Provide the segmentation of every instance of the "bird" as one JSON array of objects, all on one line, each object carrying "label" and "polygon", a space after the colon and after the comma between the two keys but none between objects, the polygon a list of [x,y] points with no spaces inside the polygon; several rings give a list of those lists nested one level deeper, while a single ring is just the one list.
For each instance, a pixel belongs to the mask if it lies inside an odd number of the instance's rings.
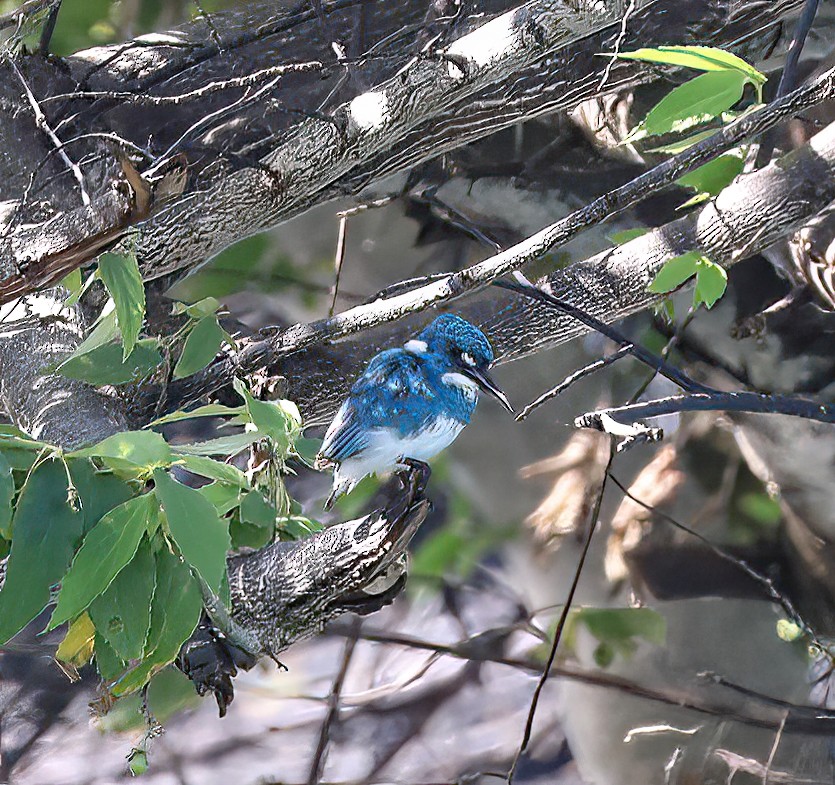
[{"label": "bird", "polygon": [[400,347],[381,351],[372,358],[352,387],[327,430],[315,464],[320,469],[333,468],[333,489],[324,506],[328,511],[339,496],[348,493],[367,475],[386,473],[411,466],[413,462],[424,463],[450,445],[469,422],[481,390],[494,397],[510,412],[514,411],[507,397],[487,373],[495,357],[490,342],[479,328],[457,315],[444,314],[437,317],[415,337]]}]

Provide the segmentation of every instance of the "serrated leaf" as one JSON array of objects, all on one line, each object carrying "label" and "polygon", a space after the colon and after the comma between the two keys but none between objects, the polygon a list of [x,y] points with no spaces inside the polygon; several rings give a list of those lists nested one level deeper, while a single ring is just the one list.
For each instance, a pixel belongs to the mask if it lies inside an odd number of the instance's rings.
[{"label": "serrated leaf", "polygon": [[204,317],[197,322],[188,335],[184,344],[182,352],[173,372],[175,378],[187,377],[205,367],[216,355],[224,339],[224,332],[221,328],[216,317],[212,315]]},{"label": "serrated leaf", "polygon": [[149,541],[143,538],[133,558],[116,576],[105,591],[92,602],[88,611],[100,636],[105,639],[114,652],[125,661],[139,658],[143,653],[150,623],[152,601],[156,584],[156,573],[155,558]]},{"label": "serrated leaf", "polygon": [[150,427],[190,419],[205,417],[231,417],[240,415],[246,412],[245,406],[231,407],[220,404],[209,404],[187,411],[179,410],[153,421],[146,427]]},{"label": "serrated leaf", "polygon": [[694,305],[698,306],[702,302],[708,310],[721,298],[727,288],[727,271],[720,266],[703,256],[699,259],[696,276],[696,287],[694,293]]},{"label": "serrated leaf", "polygon": [[134,349],[126,359],[123,356],[122,348],[119,344],[109,343],[95,348],[83,354],[74,354],[59,365],[55,372],[66,377],[81,380],[93,385],[124,384],[149,375],[163,362],[154,339],[144,339],[136,342]]},{"label": "serrated leaf", "polygon": [[734,70],[744,74],[754,82],[765,83],[767,77],[745,61],[732,53],[719,48],[700,46],[661,46],[653,48],[644,48],[629,52],[618,53],[618,59],[635,60],[684,67],[705,71],[721,71]]},{"label": "serrated leaf", "polygon": [[688,252],[665,262],[648,287],[648,291],[656,293],[665,293],[673,291],[695,274],[701,254],[694,252]]},{"label": "serrated leaf", "polygon": [[61,580],[84,530],[84,516],[71,508],[67,501],[68,487],[66,470],[59,460],[48,460],[39,465],[30,475],[18,501],[13,523],[14,536],[7,566],[5,583],[0,591],[0,646],[5,643],[41,612],[48,602],[50,586]]},{"label": "serrated leaf", "polygon": [[156,503],[156,498],[151,494],[144,494],[128,501],[106,513],[86,536],[63,580],[57,604],[47,627],[51,629],[72,618],[87,608],[92,601],[106,590],[116,576],[134,557]]},{"label": "serrated leaf", "polygon": [[177,464],[183,465],[188,471],[207,478],[212,479],[244,489],[249,488],[249,482],[245,474],[235,466],[203,456],[195,455],[178,455],[173,456]]},{"label": "serrated leaf", "polygon": [[192,566],[214,592],[218,592],[226,569],[226,556],[231,544],[227,524],[219,516],[214,506],[199,492],[175,481],[165,471],[158,469],[154,473],[155,492],[166,514],[170,534],[188,564]]},{"label": "serrated leaf", "polygon": [[123,360],[126,360],[134,349],[145,314],[145,292],[135,254],[126,255],[107,252],[99,259],[98,274],[114,301],[117,315],[117,321],[122,338],[123,352]]},{"label": "serrated leaf", "polygon": [[157,584],[151,612],[151,623],[146,644],[143,662],[121,678],[112,686],[111,691],[116,696],[126,695],[139,689],[157,672],[173,661],[177,656],[182,645],[191,635],[198,623],[202,609],[202,596],[198,585],[187,566],[176,556],[163,547],[156,553],[156,568]]},{"label": "serrated leaf", "polygon": [[744,156],[742,150],[738,149],[719,156],[693,171],[679,178],[676,182],[683,186],[692,188],[699,194],[705,194],[710,197],[715,196],[731,183],[742,171],[744,166]]},{"label": "serrated leaf", "polygon": [[0,451],[0,538],[7,539],[11,539],[12,535],[12,515],[13,513],[12,504],[15,492],[14,478],[12,472],[12,467],[5,455]]},{"label": "serrated leaf", "polygon": [[675,88],[656,104],[630,136],[630,142],[648,136],[685,131],[694,126],[712,119],[733,106],[741,99],[747,79],[741,72],[733,70],[724,70],[705,73]]},{"label": "serrated leaf", "polygon": [[168,466],[173,461],[173,454],[168,444],[160,434],[150,431],[131,431],[117,433],[90,447],[80,449],[68,455],[75,457],[102,458],[112,465],[124,468],[136,468],[148,471],[158,467]]},{"label": "serrated leaf", "polygon": [[57,648],[55,657],[59,660],[80,667],[92,659],[95,635],[95,629],[89,616],[85,612],[70,625],[64,638]]},{"label": "serrated leaf", "polygon": [[256,431],[246,431],[241,433],[200,442],[172,445],[180,455],[202,455],[206,456],[221,455],[227,456],[236,454],[264,436]]}]

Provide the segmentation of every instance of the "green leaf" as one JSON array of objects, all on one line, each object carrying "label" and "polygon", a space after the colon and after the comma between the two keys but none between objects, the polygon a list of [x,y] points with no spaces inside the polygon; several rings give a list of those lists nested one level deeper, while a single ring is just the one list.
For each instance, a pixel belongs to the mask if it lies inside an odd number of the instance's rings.
[{"label": "green leaf", "polygon": [[322,530],[324,527],[321,523],[299,515],[294,515],[279,521],[279,525],[282,535],[287,535],[286,537],[282,536],[282,539],[291,539],[296,540],[305,539],[315,533]]},{"label": "green leaf", "polygon": [[779,619],[776,624],[776,631],[779,638],[784,641],[789,643],[794,642],[803,637],[804,633],[802,628],[787,619]]},{"label": "green leaf", "polygon": [[727,271],[720,266],[703,256],[698,261],[696,280],[696,287],[694,293],[694,307],[703,302],[708,310],[721,298],[727,288]]},{"label": "green leaf", "polygon": [[233,383],[235,390],[244,398],[246,407],[252,421],[261,433],[270,437],[281,454],[286,455],[300,433],[301,429],[301,416],[296,405],[290,400],[261,401],[253,397],[240,380],[236,379]]},{"label": "green leaf", "polygon": [[156,498],[151,494],[144,494],[130,500],[106,513],[87,535],[64,578],[56,607],[46,629],[52,629],[74,617],[87,608],[92,601],[107,589],[120,570],[131,561],[135,554],[156,504]]},{"label": "green leaf", "polygon": [[187,411],[179,410],[153,421],[146,427],[150,427],[191,419],[205,417],[231,417],[240,415],[246,412],[246,406],[230,407],[220,404],[209,404]]},{"label": "green leaf", "polygon": [[249,482],[245,474],[236,466],[199,455],[175,455],[175,463],[182,465],[192,473],[244,489],[249,489]]},{"label": "green leaf", "polygon": [[231,544],[227,525],[219,516],[214,506],[199,492],[175,481],[163,470],[158,469],[154,472],[155,492],[166,514],[169,530],[174,541],[188,564],[194,568],[213,591],[218,592],[226,567],[226,556]]},{"label": "green leaf", "polygon": [[68,290],[70,296],[65,303],[66,306],[74,305],[77,300],[78,296],[81,292],[83,283],[81,269],[77,268],[69,272],[58,284]]},{"label": "green leaf", "polygon": [[79,357],[113,341],[118,337],[119,333],[116,317],[116,312],[112,300],[108,300],[107,304],[90,332],[83,342],[64,360],[62,364],[75,357]]},{"label": "green leaf", "polygon": [[698,262],[701,256],[698,252],[691,251],[669,260],[664,264],[648,287],[648,291],[656,293],[665,293],[673,291],[680,286],[697,272]]},{"label": "green leaf", "polygon": [[677,154],[685,150],[699,142],[717,133],[717,129],[711,128],[694,134],[672,143],[648,149],[647,152],[657,153],[661,152],[673,154]]},{"label": "green leaf", "polygon": [[173,372],[174,378],[181,378],[189,376],[206,366],[216,355],[224,338],[224,332],[221,328],[216,317],[212,315],[204,317],[197,322],[190,332],[184,344],[182,352]]},{"label": "green leaf", "polygon": [[137,342],[133,350],[125,360],[120,344],[109,343],[95,348],[81,355],[72,355],[59,365],[55,372],[66,377],[80,380],[95,385],[114,384],[124,384],[148,376],[163,361],[154,339],[144,339]]},{"label": "green leaf", "polygon": [[173,309],[173,314],[181,314],[185,313],[195,319],[201,319],[202,317],[214,314],[220,306],[220,301],[213,297],[209,296],[190,304],[175,301]]},{"label": "green leaf", "polygon": [[246,431],[241,433],[200,442],[172,445],[179,455],[202,455],[206,456],[219,455],[234,455],[258,440],[263,438],[263,434],[256,431]]},{"label": "green leaf", "polygon": [[31,473],[18,501],[13,523],[14,536],[8,562],[5,583],[0,593],[0,645],[4,644],[40,613],[49,601],[51,586],[61,580],[84,531],[84,514],[73,510],[68,503],[68,486],[66,469],[60,460],[46,460]]},{"label": "green leaf", "polygon": [[12,467],[4,454],[0,451],[0,538],[7,539],[11,539],[12,535],[12,503],[15,492],[15,487],[12,472]]},{"label": "green leaf", "polygon": [[151,620],[143,662],[116,682],[110,690],[117,696],[125,695],[140,689],[156,673],[176,658],[182,645],[191,635],[198,623],[202,610],[202,596],[198,585],[187,566],[176,556],[163,547],[156,553],[156,570],[157,582],[151,613]]},{"label": "green leaf", "polygon": [[94,642],[94,655],[97,668],[102,679],[109,682],[116,678],[125,671],[126,664],[116,653],[97,629]]},{"label": "green leaf", "polygon": [[213,505],[220,516],[225,515],[233,509],[239,506],[241,498],[241,489],[238,487],[218,482],[213,482],[196,490]]},{"label": "green leaf", "polygon": [[699,195],[704,194],[709,197],[715,196],[731,183],[742,171],[744,166],[744,156],[741,148],[722,155],[680,178],[676,182],[681,185],[694,189]]},{"label": "green leaf", "polygon": [[660,614],[651,608],[582,608],[577,610],[574,618],[575,622],[582,622],[597,640],[617,646],[633,638],[641,638],[659,646],[664,645],[666,638],[666,619]]},{"label": "green leaf", "polygon": [[150,624],[152,601],[156,584],[155,558],[149,541],[143,538],[133,558],[116,576],[105,591],[92,602],[89,613],[100,636],[105,639],[114,652],[124,661],[136,659],[142,655]]},{"label": "green leaf", "polygon": [[158,467],[168,466],[174,458],[170,446],[160,434],[150,431],[131,431],[117,433],[92,446],[73,452],[68,455],[79,457],[92,457],[104,459],[111,465],[121,468],[137,468],[148,471]]},{"label": "green leaf", "polygon": [[114,301],[116,309],[117,321],[122,336],[123,352],[123,361],[129,357],[135,346],[145,316],[145,294],[141,276],[135,254],[124,255],[113,253],[106,253],[99,259],[98,274]]},{"label": "green leaf", "polygon": [[644,235],[649,231],[649,227],[637,227],[620,231],[613,234],[609,239],[616,245],[622,245]]},{"label": "green leaf", "polygon": [[714,71],[703,74],[675,88],[662,99],[628,137],[628,141],[635,141],[648,136],[685,131],[694,126],[712,119],[731,107],[741,99],[748,78],[739,71]]},{"label": "green leaf", "polygon": [[684,67],[705,71],[723,71],[734,70],[743,74],[755,83],[766,83],[767,77],[745,61],[732,53],[718,48],[699,46],[660,46],[655,48],[644,48],[629,52],[622,52],[616,56],[621,59],[634,60]]}]

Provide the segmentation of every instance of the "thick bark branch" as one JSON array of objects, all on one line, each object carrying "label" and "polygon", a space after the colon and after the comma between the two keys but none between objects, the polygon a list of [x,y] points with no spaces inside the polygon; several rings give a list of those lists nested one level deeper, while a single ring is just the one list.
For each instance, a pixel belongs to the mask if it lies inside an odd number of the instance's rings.
[{"label": "thick bark branch", "polygon": [[[30,55],[19,64],[36,97],[73,160],[105,160],[81,167],[87,179],[100,185],[93,206],[114,182],[113,154],[100,136],[105,135],[122,147],[159,160],[185,134],[181,149],[189,159],[189,188],[182,198],[142,224],[137,240],[142,264],[148,278],[199,264],[234,241],[271,226],[316,203],[357,190],[392,172],[400,171],[525,118],[573,105],[598,93],[607,60],[593,55],[610,50],[621,29],[612,8],[600,17],[601,4],[577,0],[529,2],[486,24],[503,32],[486,42],[471,30],[508,3],[489,3],[443,29],[441,38],[418,58],[433,27],[420,22],[426,6],[416,0],[399,4],[396,12],[374,13],[357,0],[338,0],[324,7],[335,29],[368,29],[368,38],[351,39],[353,61],[335,64],[328,44],[315,34],[317,19],[307,3],[277,17],[271,3],[223,16],[223,48],[206,41],[203,21],[178,31],[80,53],[59,64]],[[37,260],[63,259],[62,273],[130,229],[123,203],[119,209],[95,209],[85,235],[104,239],[89,246],[43,219],[43,205],[59,213],[72,203],[75,180],[54,154],[32,189],[29,179],[50,152],[47,145],[25,145],[13,167],[0,160],[0,198],[16,204],[19,215],[0,240],[0,276],[11,297],[56,278],[39,274],[28,249],[38,249]],[[802,0],[738,4],[720,0],[656,0],[642,5],[631,18],[621,49],[658,43],[711,43],[757,57],[774,38],[769,29],[801,5]],[[322,82],[315,73],[287,74],[276,94],[247,106],[248,86],[231,91],[200,91],[209,85],[277,62],[288,64],[320,61],[331,65],[332,77]],[[4,86],[11,78],[0,78],[0,142],[36,137],[20,97]],[[607,91],[652,79],[656,70],[644,64],[619,63],[610,70]],[[133,91],[173,97],[197,91],[197,98],[171,106],[138,108],[124,93]],[[113,97],[91,100],[80,95],[91,90],[115,93]],[[357,85],[377,87],[364,92]]]},{"label": "thick bark branch", "polygon": [[[742,177],[701,210],[669,224],[631,242],[552,274],[548,283],[554,294],[607,323],[649,307],[659,299],[646,288],[665,261],[692,249],[699,249],[712,259],[728,266],[769,246],[780,237],[796,229],[835,198],[835,124],[820,132],[808,145],[764,169]],[[336,357],[314,358],[311,365],[298,353],[311,346],[366,330],[467,293],[536,258],[556,242],[562,242],[645,195],[644,185],[669,182],[700,161],[698,147],[686,155],[668,162],[504,252],[463,271],[401,295],[356,307],[336,316],[307,325],[297,325],[268,338],[249,344],[234,356],[220,360],[201,373],[170,386],[165,399],[175,408],[227,384],[235,375],[251,373],[269,365],[272,371],[289,378],[290,396],[304,404],[307,418],[325,418],[333,412],[352,371],[335,372]],[[503,362],[573,338],[585,329],[569,316],[557,316],[524,302],[492,303],[485,326]],[[733,143],[763,128],[760,116],[754,115],[723,131]],[[835,87],[835,71],[830,71],[816,89],[816,99],[831,94]],[[141,420],[154,408],[159,392],[148,391],[137,415]],[[339,351],[343,364],[357,364],[358,358],[342,344]],[[481,306],[461,305],[461,313],[479,313]],[[380,346],[379,341],[364,343],[366,356]],[[781,109],[788,112],[793,99]]]}]

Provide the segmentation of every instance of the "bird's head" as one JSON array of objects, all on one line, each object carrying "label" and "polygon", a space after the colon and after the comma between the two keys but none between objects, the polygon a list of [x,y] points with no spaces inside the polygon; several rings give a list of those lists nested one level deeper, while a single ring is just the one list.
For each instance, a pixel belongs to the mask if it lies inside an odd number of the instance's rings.
[{"label": "bird's head", "polygon": [[433,354],[450,366],[453,373],[459,373],[475,382],[481,389],[495,397],[512,413],[513,409],[506,396],[490,377],[488,371],[494,359],[494,353],[489,341],[481,330],[466,320],[453,314],[443,314],[434,320],[414,339],[404,345],[407,350],[420,355]]}]

